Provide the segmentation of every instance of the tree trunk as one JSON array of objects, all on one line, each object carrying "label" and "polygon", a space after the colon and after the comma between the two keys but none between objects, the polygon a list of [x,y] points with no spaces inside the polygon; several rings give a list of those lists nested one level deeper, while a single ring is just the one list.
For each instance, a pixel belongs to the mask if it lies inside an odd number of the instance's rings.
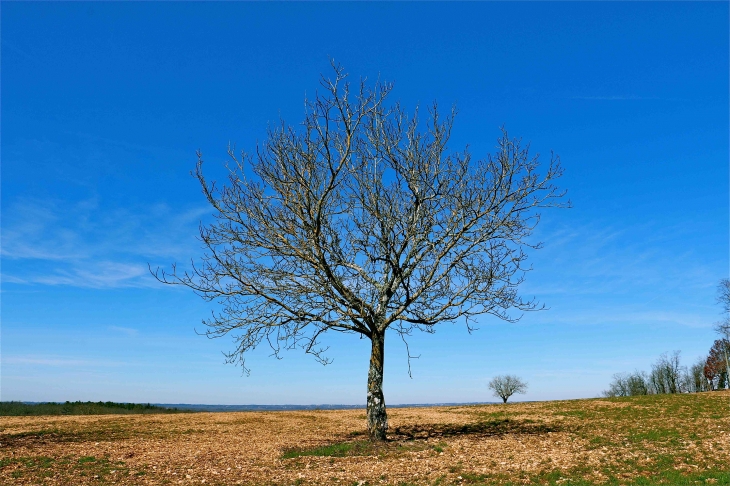
[{"label": "tree trunk", "polygon": [[503,403],[507,403],[507,398],[503,397]]},{"label": "tree trunk", "polygon": [[368,429],[370,440],[375,441],[382,441],[386,439],[386,432],[388,427],[386,410],[382,388],[383,380],[384,348],[384,332],[382,336],[374,333],[371,339],[372,345],[370,364],[368,375],[367,408],[367,415]]}]

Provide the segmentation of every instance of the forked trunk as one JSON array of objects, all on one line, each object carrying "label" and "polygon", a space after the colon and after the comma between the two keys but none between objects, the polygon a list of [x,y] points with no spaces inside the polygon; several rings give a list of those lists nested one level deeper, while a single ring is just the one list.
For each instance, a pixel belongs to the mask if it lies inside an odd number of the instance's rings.
[{"label": "forked trunk", "polygon": [[383,335],[373,334],[372,339],[372,347],[368,378],[367,405],[367,415],[368,429],[370,440],[377,441],[382,441],[386,439],[386,432],[388,427],[386,410],[382,388],[383,380],[384,348],[384,332]]}]

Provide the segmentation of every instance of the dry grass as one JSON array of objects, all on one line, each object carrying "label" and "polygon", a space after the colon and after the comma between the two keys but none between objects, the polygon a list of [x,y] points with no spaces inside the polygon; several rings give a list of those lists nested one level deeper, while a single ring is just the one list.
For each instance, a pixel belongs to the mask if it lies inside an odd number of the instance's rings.
[{"label": "dry grass", "polygon": [[331,411],[210,413],[176,415],[13,417],[0,417],[0,484],[263,484],[280,485],[303,484],[375,485],[382,484],[663,484],[730,484],[730,392],[462,407],[390,409],[391,441],[377,446],[364,441],[364,410]]}]

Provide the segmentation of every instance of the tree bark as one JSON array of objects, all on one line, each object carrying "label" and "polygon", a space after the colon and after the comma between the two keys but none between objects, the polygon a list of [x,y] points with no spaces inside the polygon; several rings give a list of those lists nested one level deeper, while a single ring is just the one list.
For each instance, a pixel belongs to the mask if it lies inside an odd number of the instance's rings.
[{"label": "tree bark", "polygon": [[384,334],[373,333],[371,339],[372,343],[372,347],[368,378],[367,405],[367,415],[368,429],[370,440],[375,441],[384,441],[386,438],[386,433],[388,426],[386,408],[382,389],[383,379],[384,349]]},{"label": "tree bark", "polygon": [[503,403],[507,403],[507,399],[506,397],[502,397],[503,401]]}]

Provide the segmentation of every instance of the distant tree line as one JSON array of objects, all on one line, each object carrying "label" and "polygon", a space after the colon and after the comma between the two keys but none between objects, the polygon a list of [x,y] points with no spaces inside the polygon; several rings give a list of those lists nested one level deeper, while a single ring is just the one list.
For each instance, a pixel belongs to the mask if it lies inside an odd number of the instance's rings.
[{"label": "distant tree line", "polygon": [[681,366],[680,351],[675,351],[670,354],[664,352],[653,365],[649,373],[639,370],[632,372],[615,374],[609,388],[603,392],[604,396],[611,397],[658,394],[691,393],[727,388],[727,371],[724,360],[717,360],[719,348],[728,347],[728,342],[724,340],[716,340],[707,358],[700,358],[691,366]]},{"label": "distant tree line", "polygon": [[730,279],[722,279],[718,287],[718,301],[723,307],[725,318],[714,327],[720,339],[715,340],[706,357],[701,357],[690,367],[682,366],[680,362],[680,351],[675,351],[671,354],[663,353],[653,365],[650,372],[638,371],[615,374],[609,388],[602,393],[605,397],[613,397],[658,394],[691,393],[730,388]]},{"label": "distant tree line", "polygon": [[181,410],[177,408],[170,408],[149,404],[106,402],[80,402],[82,401],[59,403],[54,402],[32,403],[27,403],[15,401],[0,402],[0,416],[28,416],[51,415],[90,415],[113,414],[134,414],[185,413],[191,410]]}]

